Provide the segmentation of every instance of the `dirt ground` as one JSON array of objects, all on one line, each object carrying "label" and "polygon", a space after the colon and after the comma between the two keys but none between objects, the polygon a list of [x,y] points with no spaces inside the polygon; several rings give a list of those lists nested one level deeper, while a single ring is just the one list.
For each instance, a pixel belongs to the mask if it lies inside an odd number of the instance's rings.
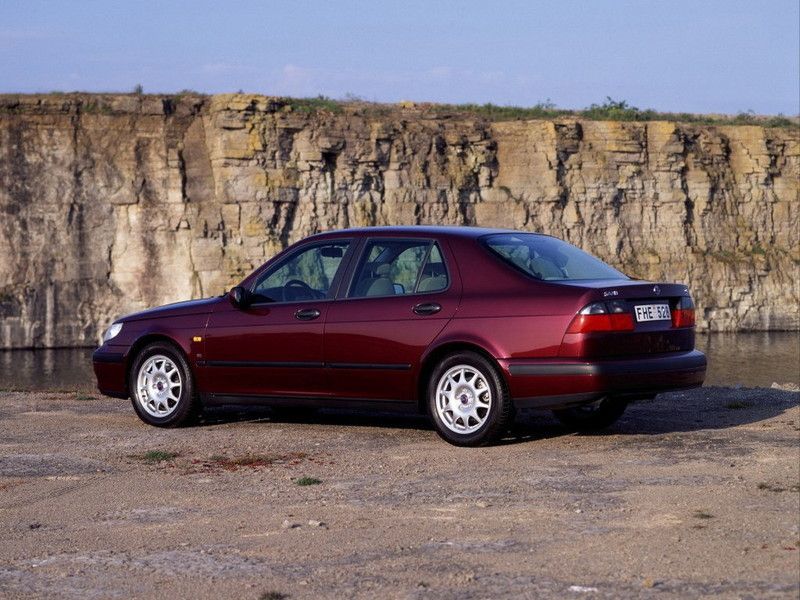
[{"label": "dirt ground", "polygon": [[703,388],[633,405],[618,424],[603,435],[570,435],[546,413],[522,413],[514,432],[500,445],[479,449],[455,448],[441,441],[423,418],[330,411],[295,420],[276,419],[268,412],[216,411],[197,427],[164,431],[141,424],[128,404],[89,393],[0,392],[0,596],[49,598],[350,598],[647,598],[654,597],[797,598],[800,590],[800,393],[776,389]]}]

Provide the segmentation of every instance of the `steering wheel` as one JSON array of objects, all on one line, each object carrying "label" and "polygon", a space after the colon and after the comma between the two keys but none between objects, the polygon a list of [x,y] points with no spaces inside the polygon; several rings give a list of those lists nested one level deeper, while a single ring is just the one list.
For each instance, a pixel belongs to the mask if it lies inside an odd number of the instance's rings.
[{"label": "steering wheel", "polygon": [[317,292],[306,283],[298,279],[291,279],[284,284],[283,289],[283,297],[284,301],[289,300],[297,300],[298,298],[294,293],[289,297],[287,297],[287,292],[292,289],[296,289],[307,294],[309,299],[317,298]]}]

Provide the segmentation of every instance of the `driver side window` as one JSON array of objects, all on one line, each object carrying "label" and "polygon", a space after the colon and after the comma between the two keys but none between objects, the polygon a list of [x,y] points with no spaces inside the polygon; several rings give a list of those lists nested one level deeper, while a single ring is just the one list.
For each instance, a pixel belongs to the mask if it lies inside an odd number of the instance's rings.
[{"label": "driver side window", "polygon": [[254,302],[287,302],[328,298],[333,281],[339,269],[350,242],[346,240],[339,240],[328,243],[319,244],[293,254],[270,269],[261,276],[252,290],[256,297]]}]

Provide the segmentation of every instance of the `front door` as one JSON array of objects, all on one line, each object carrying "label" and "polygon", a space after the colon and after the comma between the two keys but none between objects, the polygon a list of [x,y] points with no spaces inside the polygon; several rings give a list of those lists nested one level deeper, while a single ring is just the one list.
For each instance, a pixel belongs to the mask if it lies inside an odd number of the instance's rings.
[{"label": "front door", "polygon": [[350,240],[336,240],[319,243],[311,243],[294,250],[258,277],[252,286],[253,302],[245,309],[236,308],[230,303],[224,303],[211,315],[206,332],[204,378],[205,389],[217,396],[254,397],[315,397],[328,395],[323,358],[323,334],[324,324],[344,261],[351,244]]},{"label": "front door", "polygon": [[446,255],[447,248],[431,239],[415,238],[404,239],[386,238],[372,238],[365,244],[348,287],[330,307],[326,319],[324,360],[329,368],[330,388],[337,397],[345,398],[411,402],[415,396],[413,385],[420,356],[442,330],[455,313],[460,299],[461,287],[457,272]]}]

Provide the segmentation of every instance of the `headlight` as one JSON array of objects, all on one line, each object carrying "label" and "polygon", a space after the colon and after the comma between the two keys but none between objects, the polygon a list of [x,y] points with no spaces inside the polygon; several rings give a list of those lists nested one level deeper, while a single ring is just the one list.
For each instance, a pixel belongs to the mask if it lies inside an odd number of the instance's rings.
[{"label": "headlight", "polygon": [[104,343],[112,339],[118,335],[122,329],[123,325],[122,323],[113,323],[106,331],[103,336],[103,341]]}]

